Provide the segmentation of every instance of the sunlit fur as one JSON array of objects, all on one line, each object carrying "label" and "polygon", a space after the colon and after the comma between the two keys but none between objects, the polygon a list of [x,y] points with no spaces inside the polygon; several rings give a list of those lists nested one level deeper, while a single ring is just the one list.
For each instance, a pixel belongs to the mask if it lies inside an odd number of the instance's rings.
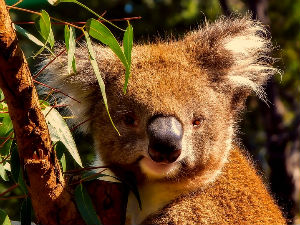
[{"label": "sunlit fur", "polygon": [[[131,172],[136,176],[144,210],[139,210],[135,199],[130,195],[126,222],[134,224],[144,223],[151,224],[233,224],[240,221],[250,224],[261,222],[260,224],[285,224],[282,215],[263,185],[252,166],[240,150],[234,148],[235,131],[239,113],[243,108],[246,97],[252,92],[256,93],[261,99],[266,100],[262,85],[277,71],[272,65],[273,61],[269,54],[272,47],[268,33],[260,23],[246,17],[242,18],[223,18],[211,24],[207,24],[177,40],[172,40],[134,46],[132,53],[132,70],[127,93],[123,94],[124,77],[125,71],[119,59],[106,47],[94,44],[99,67],[105,82],[109,108],[113,120],[122,136],[117,135],[108,118],[94,73],[90,65],[88,53],[84,47],[79,47],[76,52],[77,74],[67,75],[67,56],[61,56],[46,69],[44,80],[50,85],[65,92],[80,101],[80,104],[64,96],[61,101],[67,104],[75,116],[75,124],[88,120],[81,128],[84,132],[89,132],[93,135],[95,149],[100,156],[101,162],[121,169],[112,170],[119,176]],[[148,157],[148,139],[146,131],[147,122],[153,116],[159,114],[176,117],[183,125],[182,153],[170,172],[158,176],[139,167],[143,157]],[[133,115],[138,125],[130,127],[124,123],[125,115]],[[201,125],[193,127],[193,120],[201,118]]]}]

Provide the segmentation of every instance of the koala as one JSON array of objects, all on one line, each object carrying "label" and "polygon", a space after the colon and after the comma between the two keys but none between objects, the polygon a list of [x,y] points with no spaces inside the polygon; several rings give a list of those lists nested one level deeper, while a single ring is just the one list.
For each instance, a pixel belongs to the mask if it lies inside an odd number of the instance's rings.
[{"label": "koala", "polygon": [[126,95],[122,92],[125,79],[125,70],[120,61],[109,48],[94,44],[99,68],[105,82],[109,108],[113,120],[121,135],[119,136],[111,124],[104,105],[97,80],[91,67],[87,50],[81,46],[76,50],[77,66],[77,73],[69,75],[66,68],[67,56],[61,56],[45,70],[46,82],[51,86],[61,90],[79,101],[79,104],[66,96],[62,100],[68,104],[78,123],[86,121],[80,129],[93,135],[94,147],[103,165],[110,165],[112,172],[121,177],[125,172],[135,175],[142,203],[142,210],[133,195],[129,194],[126,224],[286,224],[284,217],[256,171],[254,165],[237,140],[238,122],[245,105],[246,97],[255,92],[263,101],[267,101],[263,87],[267,80],[279,70],[272,66],[274,60],[268,55],[273,48],[268,33],[262,23],[246,17],[220,18],[215,22],[206,24],[176,40],[157,41],[156,43],[133,45],[131,75]]}]

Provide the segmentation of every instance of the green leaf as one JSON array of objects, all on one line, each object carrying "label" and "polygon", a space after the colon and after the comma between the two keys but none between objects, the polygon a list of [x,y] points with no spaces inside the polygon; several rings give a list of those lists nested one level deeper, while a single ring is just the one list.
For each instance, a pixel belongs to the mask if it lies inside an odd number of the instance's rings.
[{"label": "green leaf", "polygon": [[75,37],[75,29],[72,27],[69,28],[66,24],[64,32],[65,34],[65,41],[66,47],[68,51],[68,71],[69,75],[71,72],[71,68],[72,68],[74,73],[76,73],[75,55],[76,44]]},{"label": "green leaf", "polygon": [[47,0],[49,4],[53,5],[54,6],[55,6],[60,3],[60,0]]},{"label": "green leaf", "polygon": [[30,225],[31,223],[31,218],[32,206],[30,198],[26,197],[28,198],[25,198],[23,202],[22,201],[20,217],[21,219],[21,225]]},{"label": "green leaf", "polygon": [[[96,16],[98,16],[96,17],[108,23],[116,28],[121,30],[124,31],[123,29],[117,26],[104,18],[89,8],[87,6],[76,0],[58,0],[59,3],[74,3],[84,8]],[[50,1],[51,1],[51,0],[47,0]],[[56,0],[53,0],[54,1]]]},{"label": "green leaf", "polygon": [[43,114],[45,115],[49,130],[51,138],[53,142],[61,141],[67,149],[68,151],[79,166],[82,167],[82,164],[81,159],[79,154],[74,140],[68,126],[67,125],[65,121],[62,117],[58,112],[57,110],[51,107],[46,106],[44,110],[43,109]]},{"label": "green leaf", "polygon": [[[13,125],[9,115],[7,111],[9,109],[5,108],[2,108],[1,106],[0,111],[4,113],[0,113],[1,122],[0,123],[0,138],[1,136],[0,143],[0,155],[5,156],[9,154],[11,146],[13,140],[10,138],[13,138],[13,134],[10,133],[13,132]],[[3,106],[4,104],[0,105]]]},{"label": "green leaf", "polygon": [[49,14],[44,10],[43,11],[42,9],[41,14],[35,21],[35,25],[38,31],[41,35],[45,42],[43,46],[33,57],[33,58],[35,57],[43,51],[46,47],[47,43],[49,43],[51,48],[53,48],[54,44],[54,37],[53,32],[51,27],[51,23]]},{"label": "green leaf", "polygon": [[20,170],[20,161],[17,149],[17,146],[15,142],[14,142],[12,146],[12,150],[11,157],[10,161],[11,169],[12,176],[15,182],[18,182],[19,178]]},{"label": "green leaf", "polygon": [[60,162],[62,167],[64,173],[66,170],[66,162],[65,151],[67,151],[66,147],[64,145],[61,141],[59,141],[55,144],[54,148],[56,152],[56,155]]},{"label": "green leaf", "polygon": [[64,30],[65,43],[67,51],[69,48],[69,42],[70,34],[70,30],[68,25],[65,25]]},{"label": "green leaf", "polygon": [[133,29],[131,25],[129,24],[124,34],[123,41],[124,54],[126,58],[128,63],[128,67],[124,67],[126,68],[125,77],[125,81],[123,90],[125,94],[126,92],[130,75],[131,61],[131,55],[133,44]]},{"label": "green leaf", "polygon": [[0,88],[0,101],[3,101],[5,97],[4,96],[3,92]]},{"label": "green leaf", "polygon": [[66,170],[66,158],[64,153],[61,158],[60,159],[60,160],[62,167],[63,172],[67,171]]},{"label": "green leaf", "polygon": [[[4,167],[3,163],[0,163],[0,177],[5,181],[9,181],[6,171]],[[0,156],[0,161],[2,161],[3,160]]]},{"label": "green leaf", "polygon": [[80,184],[76,187],[75,192],[75,199],[77,207],[82,217],[86,223],[86,224],[101,225],[101,222],[98,217],[93,206],[91,199],[88,193],[82,184]]},{"label": "green leaf", "polygon": [[131,62],[131,55],[133,44],[133,29],[131,25],[129,24],[124,34],[123,40],[123,44],[124,52],[126,58],[129,66],[130,68]]},{"label": "green leaf", "polygon": [[105,25],[94,19],[89,19],[86,24],[87,30],[89,34],[89,35],[103,43],[103,44],[108,45],[121,61],[125,67],[125,68],[129,68],[129,66],[125,56],[119,44],[112,33],[111,32]]},{"label": "green leaf", "polygon": [[[27,31],[23,28],[15,24],[14,27],[15,25],[15,30],[22,35],[27,38],[34,43],[39,46],[42,46],[43,48],[44,44],[44,43],[39,40],[33,35]],[[51,52],[51,49],[46,46],[45,47],[46,49]]]},{"label": "green leaf", "polygon": [[39,16],[35,22],[35,25],[37,29],[45,41],[49,43],[51,47],[52,48],[54,44],[54,39],[53,32],[51,26],[51,22],[49,14],[44,10],[41,10],[41,13],[40,18]]},{"label": "green leaf", "polygon": [[130,69],[126,68],[125,73],[125,80],[123,90],[124,94],[126,94],[128,84],[130,76]]},{"label": "green leaf", "polygon": [[3,225],[11,225],[10,219],[9,218],[6,212],[0,209],[0,224]]},{"label": "green leaf", "polygon": [[107,98],[105,90],[105,85],[100,73],[100,71],[97,63],[95,54],[92,46],[91,41],[87,32],[85,31],[84,30],[85,39],[86,37],[86,42],[90,57],[91,64],[97,78],[98,83],[100,87],[101,92],[106,110],[108,114],[110,120],[115,130],[117,131],[118,135],[120,135],[120,134],[113,122],[113,121],[110,115],[108,107]]},{"label": "green leaf", "polygon": [[[13,125],[8,112],[8,108],[6,103],[5,102],[1,102],[0,105],[0,138],[1,136],[0,143],[0,155],[5,156],[9,154],[12,142],[13,134],[12,135],[13,129]],[[3,97],[0,97],[4,99],[4,96],[2,92]]]}]

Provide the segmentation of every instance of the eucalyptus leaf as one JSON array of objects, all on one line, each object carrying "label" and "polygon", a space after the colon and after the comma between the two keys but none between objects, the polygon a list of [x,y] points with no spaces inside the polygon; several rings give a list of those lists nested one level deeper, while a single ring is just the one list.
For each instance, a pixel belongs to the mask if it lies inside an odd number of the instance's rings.
[{"label": "eucalyptus leaf", "polygon": [[[121,30],[124,31],[123,29],[110,22],[111,21],[107,20],[97,13],[85,5],[80,2],[76,0],[58,0],[59,3],[74,3],[84,8],[96,16],[100,19],[108,23],[116,28]],[[50,1],[56,1],[54,0],[47,0]]]},{"label": "eucalyptus leaf", "polygon": [[49,130],[51,138],[53,142],[61,141],[64,145],[73,158],[80,167],[82,167],[82,164],[81,159],[79,154],[74,140],[68,126],[67,125],[65,121],[56,109],[53,108],[48,106],[45,106],[45,110],[44,108],[43,113],[45,115]]},{"label": "eucalyptus leaf", "polygon": [[129,66],[130,68],[131,62],[131,55],[133,44],[133,29],[131,25],[129,24],[124,33],[123,42],[124,54],[127,60]]},{"label": "eucalyptus leaf", "polygon": [[52,29],[51,24],[50,16],[49,15],[45,10],[41,10],[41,14],[35,21],[35,25],[37,29],[43,38],[46,43],[49,42],[51,49],[54,45],[54,38]]},{"label": "eucalyptus leaf", "polygon": [[14,27],[15,25],[15,30],[19,33],[23,35],[23,36],[27,38],[34,43],[39,46],[44,46],[44,43],[42,42],[37,38],[33,35],[23,28],[15,24]]},{"label": "eucalyptus leaf", "polygon": [[20,161],[17,149],[16,143],[14,142],[12,146],[11,153],[11,157],[10,161],[11,169],[12,176],[15,182],[18,182],[19,178],[20,170]]},{"label": "eucalyptus leaf", "polygon": [[86,223],[86,224],[101,225],[101,222],[96,213],[94,208],[90,197],[87,191],[82,184],[80,184],[76,187],[75,192],[75,199],[77,207],[82,217]]},{"label": "eucalyptus leaf", "polygon": [[75,53],[76,45],[75,36],[76,36],[74,27],[70,27],[66,25],[65,28],[64,32],[65,36],[65,42],[66,48],[68,52],[68,67],[67,67],[69,75],[71,73],[71,69],[73,69],[73,72],[76,73]]},{"label": "eucalyptus leaf", "polygon": [[111,32],[105,25],[98,21],[94,19],[89,19],[86,24],[87,30],[89,34],[89,35],[103,43],[103,44],[108,45],[121,61],[125,67],[125,68],[129,68],[129,65],[123,52],[118,42],[114,36]]},{"label": "eucalyptus leaf", "polygon": [[90,38],[87,32],[84,32],[85,37],[87,46],[89,52],[91,64],[96,76],[100,89],[103,99],[106,110],[108,114],[110,120],[115,130],[117,131],[118,135],[120,135],[120,134],[113,122],[109,112],[107,100],[107,98],[105,90],[105,85],[100,73],[100,71],[97,63],[96,58],[91,42]]},{"label": "eucalyptus leaf", "polygon": [[124,54],[126,58],[128,63],[128,67],[124,67],[126,68],[125,77],[124,89],[123,90],[125,94],[126,92],[130,75],[131,61],[131,55],[133,44],[133,29],[131,25],[129,24],[124,34],[123,41]]},{"label": "eucalyptus leaf", "polygon": [[5,103],[3,103],[0,107],[0,112],[1,110],[0,117],[0,138],[1,136],[0,143],[0,155],[5,156],[9,154],[12,142],[13,134],[12,135],[13,130],[13,126],[12,122],[8,113],[8,109],[5,105],[7,104]]},{"label": "eucalyptus leaf", "polygon": [[49,14],[44,10],[42,10],[41,13],[41,15],[35,19],[35,26],[38,31],[41,35],[45,42],[43,46],[33,57],[34,58],[42,52],[46,47],[47,43],[49,43],[51,48],[53,48],[54,44],[54,37],[53,32],[51,27],[51,23]]},{"label": "eucalyptus leaf", "polygon": [[6,212],[5,211],[0,209],[0,224],[3,225],[11,225],[10,219],[9,218]]},{"label": "eucalyptus leaf", "polygon": [[[0,163],[0,177],[5,181],[9,181],[6,171],[4,167],[3,163]],[[0,156],[0,161],[2,161],[2,159]]]}]

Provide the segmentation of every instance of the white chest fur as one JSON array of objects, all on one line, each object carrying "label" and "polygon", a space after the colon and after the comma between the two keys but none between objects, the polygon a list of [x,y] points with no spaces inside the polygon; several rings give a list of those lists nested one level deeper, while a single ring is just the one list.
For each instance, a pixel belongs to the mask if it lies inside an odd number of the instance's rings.
[{"label": "white chest fur", "polygon": [[175,185],[164,183],[154,183],[139,187],[139,192],[142,203],[142,211],[139,207],[135,196],[131,192],[128,199],[126,219],[126,224],[136,225],[139,224],[150,215],[155,212],[162,208],[170,202],[177,197],[182,194],[182,191],[178,190]]}]

